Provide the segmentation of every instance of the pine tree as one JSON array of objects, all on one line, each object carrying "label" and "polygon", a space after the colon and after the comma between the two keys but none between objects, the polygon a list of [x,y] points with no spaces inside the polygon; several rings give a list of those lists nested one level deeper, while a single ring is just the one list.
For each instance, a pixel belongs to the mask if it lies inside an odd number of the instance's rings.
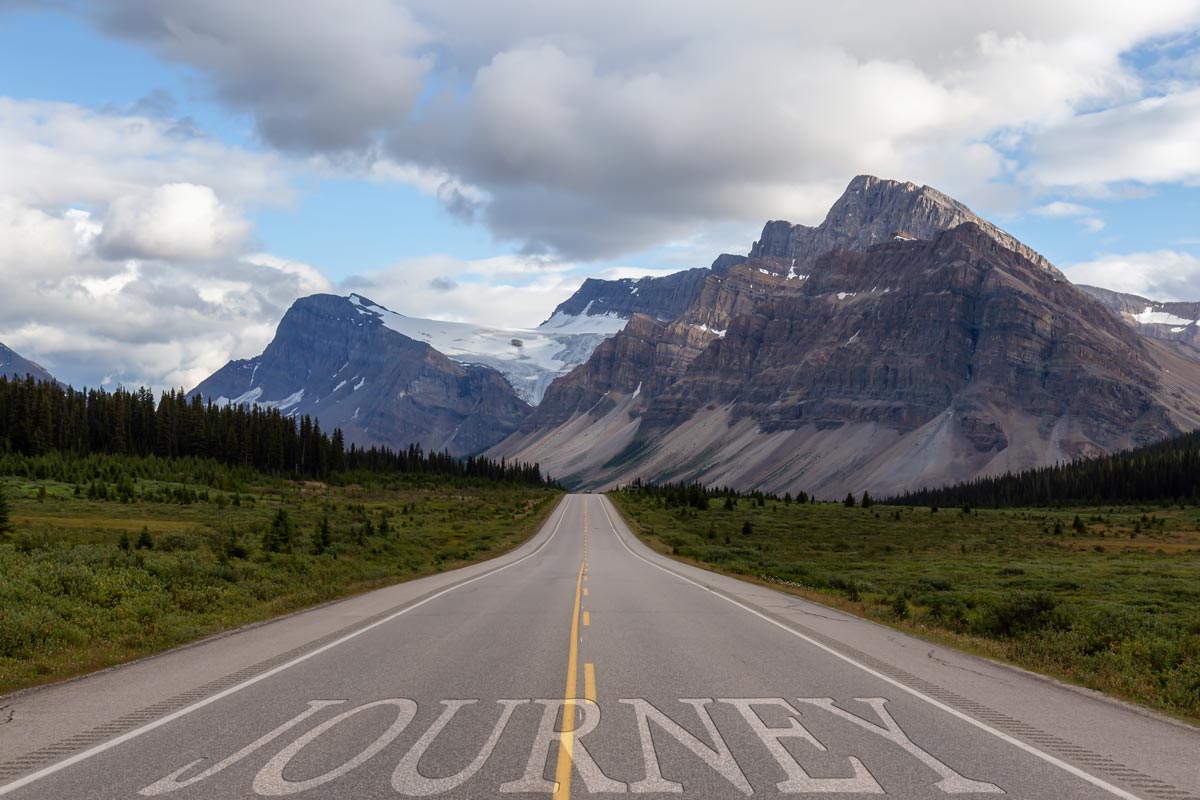
[{"label": "pine tree", "polygon": [[867,491],[864,491],[861,502],[861,506],[864,508],[870,508],[874,504],[874,500]]},{"label": "pine tree", "polygon": [[843,505],[848,508],[852,508],[856,507],[857,503],[853,493],[848,493],[844,501],[843,500]]},{"label": "pine tree", "polygon": [[154,543],[150,533],[147,527],[144,525],[135,543],[136,549],[153,549]]},{"label": "pine tree", "polygon": [[316,555],[321,555],[328,551],[332,543],[332,538],[328,516],[324,515],[320,521],[312,537],[312,552]]},{"label": "pine tree", "polygon": [[282,552],[291,548],[293,530],[291,521],[286,511],[280,508],[273,519],[270,526],[263,536],[262,545],[267,552]]}]

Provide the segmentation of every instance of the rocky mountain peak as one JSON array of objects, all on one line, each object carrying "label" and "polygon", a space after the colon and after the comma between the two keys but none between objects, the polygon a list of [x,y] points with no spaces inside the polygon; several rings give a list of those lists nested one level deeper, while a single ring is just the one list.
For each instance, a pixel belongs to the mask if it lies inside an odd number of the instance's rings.
[{"label": "rocky mountain peak", "polygon": [[894,239],[932,239],[940,232],[968,222],[978,225],[988,236],[1044,269],[1058,274],[1057,270],[1042,256],[1001,229],[977,215],[966,206],[934,188],[861,174],[851,180],[843,194],[833,205],[820,225],[812,227],[776,220],[767,223],[760,239],[751,250],[751,258],[774,262],[773,266],[780,271],[796,270],[805,271],[822,254],[838,248],[862,251],[876,244]]}]

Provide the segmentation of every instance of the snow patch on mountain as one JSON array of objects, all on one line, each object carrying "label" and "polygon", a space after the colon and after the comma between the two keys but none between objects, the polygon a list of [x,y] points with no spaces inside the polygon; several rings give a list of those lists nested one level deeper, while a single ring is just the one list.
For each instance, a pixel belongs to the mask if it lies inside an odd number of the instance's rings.
[{"label": "snow patch on mountain", "polygon": [[1184,319],[1164,311],[1155,311],[1152,306],[1148,306],[1144,311],[1138,314],[1131,315],[1134,320],[1143,324],[1147,324],[1170,325],[1184,327],[1198,324],[1198,321]]},{"label": "snow patch on mountain", "polygon": [[362,315],[376,317],[388,328],[415,340],[424,342],[453,360],[463,363],[489,366],[500,372],[523,399],[536,406],[552,381],[585,361],[600,342],[623,329],[628,320],[614,314],[588,315],[591,304],[578,316],[558,312],[537,328],[527,329],[489,327],[466,323],[409,317],[392,311],[360,295],[352,294],[349,299]]}]

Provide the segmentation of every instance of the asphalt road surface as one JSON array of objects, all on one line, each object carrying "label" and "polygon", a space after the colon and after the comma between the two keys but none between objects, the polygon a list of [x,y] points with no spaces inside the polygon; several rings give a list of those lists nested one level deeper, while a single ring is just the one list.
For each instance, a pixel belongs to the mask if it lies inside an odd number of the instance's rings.
[{"label": "asphalt road surface", "polygon": [[1200,731],[1008,668],[948,651],[790,596],[670,562],[636,542],[605,497],[575,494],[564,499],[537,537],[505,558],[340,603],[60,686],[0,699],[0,796],[7,798],[210,798],[581,797],[638,794],[707,798],[801,796],[925,798],[1001,796],[1053,800],[1190,797],[1200,786]]}]

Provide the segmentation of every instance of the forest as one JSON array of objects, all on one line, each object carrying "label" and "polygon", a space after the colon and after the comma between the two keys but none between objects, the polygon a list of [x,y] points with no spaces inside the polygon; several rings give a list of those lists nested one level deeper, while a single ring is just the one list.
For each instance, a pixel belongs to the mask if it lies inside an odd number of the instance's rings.
[{"label": "forest", "polygon": [[1057,465],[979,479],[947,487],[923,489],[891,498],[887,502],[898,505],[1003,508],[1028,507],[1059,507],[1075,505],[1117,505],[1137,503],[1195,503],[1200,501],[1200,432],[1193,432],[1150,445],[1093,459],[1081,459]]},{"label": "forest", "polygon": [[417,444],[399,451],[377,446],[365,448],[346,444],[341,430],[323,431],[318,421],[306,415],[298,419],[270,407],[205,404],[197,395],[189,398],[183,390],[165,392],[156,400],[151,389],[77,390],[54,383],[0,376],[0,460],[10,456],[35,457],[56,453],[71,457],[110,456],[210,459],[230,468],[247,468],[275,477],[292,477],[337,481],[363,473],[418,473],[502,481],[537,486],[551,484],[536,464],[498,462],[478,457],[459,460],[446,453],[426,452]]}]

